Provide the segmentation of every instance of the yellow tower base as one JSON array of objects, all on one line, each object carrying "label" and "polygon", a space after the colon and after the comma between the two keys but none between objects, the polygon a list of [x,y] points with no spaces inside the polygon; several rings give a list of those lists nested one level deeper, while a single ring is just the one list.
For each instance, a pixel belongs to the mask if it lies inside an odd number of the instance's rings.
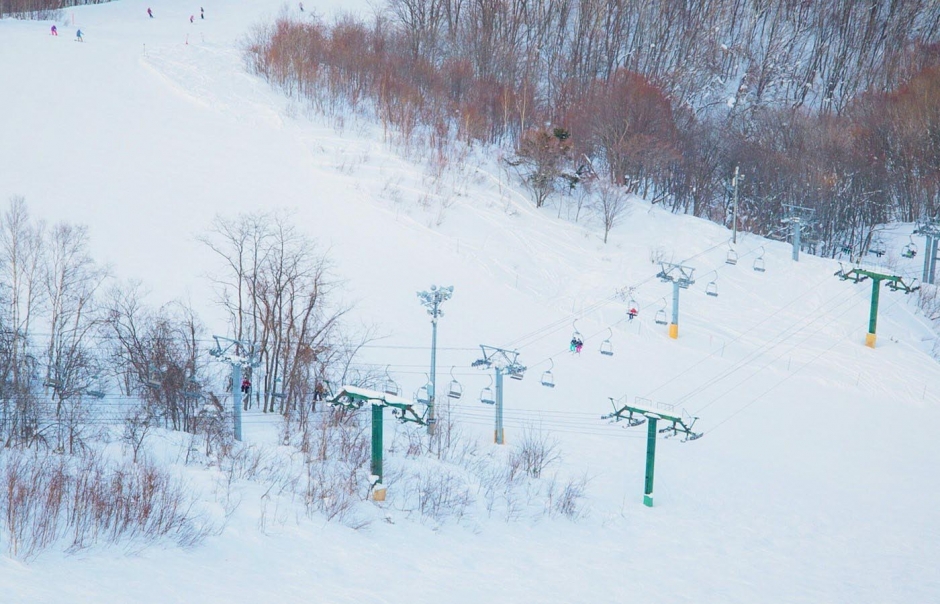
[{"label": "yellow tower base", "polygon": [[670,324],[669,327],[669,337],[675,339],[679,338],[678,337],[678,325],[676,324]]},{"label": "yellow tower base", "polygon": [[380,485],[376,485],[373,492],[373,497],[374,501],[385,501],[386,497],[386,488]]},{"label": "yellow tower base", "polygon": [[866,346],[867,346],[871,348],[875,348],[876,338],[876,334],[872,333],[867,333],[866,336],[866,340],[865,342]]}]

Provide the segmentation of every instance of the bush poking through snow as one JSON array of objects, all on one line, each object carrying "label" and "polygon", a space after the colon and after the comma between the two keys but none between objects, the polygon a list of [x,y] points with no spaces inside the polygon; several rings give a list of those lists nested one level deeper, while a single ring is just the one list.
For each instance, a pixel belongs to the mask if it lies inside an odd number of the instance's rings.
[{"label": "bush poking through snow", "polygon": [[110,464],[91,454],[78,457],[59,456],[42,452],[5,450],[0,456],[0,542],[12,556],[27,560],[59,542],[72,551],[100,544],[126,543],[132,541],[147,544],[165,539],[184,547],[197,544],[211,532],[211,527],[192,513],[193,497],[185,493],[183,486],[164,470],[148,463],[128,464]]}]

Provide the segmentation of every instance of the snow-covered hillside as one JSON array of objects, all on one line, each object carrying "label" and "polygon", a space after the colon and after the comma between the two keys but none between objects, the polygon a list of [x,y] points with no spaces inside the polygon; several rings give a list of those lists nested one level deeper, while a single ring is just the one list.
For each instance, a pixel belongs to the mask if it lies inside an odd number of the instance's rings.
[{"label": "snow-covered hillside", "polygon": [[[490,374],[470,367],[484,344],[517,349],[528,375],[506,385],[506,438],[510,446],[527,429],[539,428],[560,440],[563,476],[588,476],[584,514],[577,520],[524,515],[516,520],[481,515],[440,525],[420,521],[396,505],[394,485],[365,530],[308,518],[252,484],[239,485],[241,504],[219,533],[194,549],[96,549],[73,555],[48,552],[27,563],[0,557],[0,600],[12,602],[824,602],[940,602],[940,448],[933,428],[940,419],[940,366],[930,355],[936,336],[909,296],[883,291],[876,350],[864,347],[871,282],[856,285],[834,278],[837,263],[805,255],[795,264],[786,245],[739,234],[737,265],[725,264],[730,232],[716,224],[667,213],[638,199],[604,246],[601,226],[590,218],[577,223],[556,218],[553,207],[537,210],[488,150],[468,149],[466,160],[438,174],[420,152],[389,147],[380,128],[359,117],[324,120],[244,70],[239,42],[254,25],[283,11],[304,19],[296,4],[244,0],[199,6],[171,0],[158,4],[124,1],[69,10],[56,38],[46,22],[0,21],[0,204],[20,195],[39,218],[88,224],[96,259],[111,264],[118,278],[143,280],[155,303],[188,298],[216,334],[225,330],[207,275],[218,267],[198,238],[215,216],[286,208],[331,257],[354,323],[373,324],[388,336],[364,349],[361,368],[390,372],[408,394],[425,384],[432,326],[414,293],[435,284],[455,286],[439,325],[438,380],[459,379],[467,394],[453,405],[458,423],[491,451],[493,408],[477,402]],[[646,427],[626,429],[600,419],[621,396],[668,404],[697,416],[705,436],[693,442],[658,441],[655,508],[642,506]],[[660,308],[671,313],[671,287],[659,281],[653,258],[695,266],[696,284],[681,293],[680,337],[673,341],[653,318]],[[246,442],[258,445],[275,441],[272,422],[251,412],[246,419]],[[898,257],[906,236],[898,229],[886,259],[903,275],[919,274],[920,260]],[[215,483],[213,472],[189,469],[185,478],[209,500]],[[622,289],[631,287],[641,314],[628,322]],[[586,337],[584,352],[571,355],[568,342],[575,328]],[[349,6],[334,0],[304,8],[329,13]],[[545,389],[538,379],[549,368],[558,386]],[[613,344],[614,356],[598,354],[604,340]],[[705,295],[709,282],[719,287],[719,297]],[[767,271],[751,270],[760,257]],[[81,27],[85,42],[71,39]]]}]

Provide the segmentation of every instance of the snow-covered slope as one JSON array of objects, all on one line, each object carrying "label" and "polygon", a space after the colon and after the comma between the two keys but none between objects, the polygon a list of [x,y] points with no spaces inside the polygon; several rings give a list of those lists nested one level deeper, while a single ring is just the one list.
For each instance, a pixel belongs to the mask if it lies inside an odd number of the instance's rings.
[{"label": "snow-covered slope", "polygon": [[[268,0],[205,4],[206,20],[182,0],[164,0],[147,19],[145,2],[125,1],[70,10],[57,38],[48,35],[49,23],[0,21],[0,202],[20,194],[40,218],[89,224],[97,259],[111,263],[119,277],[143,279],[157,302],[185,296],[217,332],[223,330],[206,276],[216,265],[196,238],[216,215],[290,208],[304,230],[328,249],[359,321],[377,324],[389,337],[367,349],[362,362],[389,369],[408,393],[424,385],[431,326],[414,293],[434,283],[456,287],[439,329],[439,379],[448,380],[451,365],[468,394],[455,406],[462,425],[485,441],[492,431],[492,409],[473,400],[490,378],[469,366],[484,344],[517,348],[529,375],[506,385],[507,440],[512,444],[525,426],[539,425],[562,441],[564,472],[588,475],[588,512],[580,521],[488,519],[432,527],[390,510],[393,523],[375,523],[363,532],[267,510],[278,521],[259,526],[264,494],[247,488],[241,507],[222,533],[194,550],[93,551],[74,556],[46,554],[27,565],[0,557],[0,600],[14,602],[316,601],[325,602],[928,602],[940,600],[940,451],[933,427],[940,421],[940,366],[927,354],[934,342],[928,325],[904,295],[884,292],[875,351],[864,347],[870,289],[835,279],[836,263],[806,256],[794,264],[786,245],[739,236],[739,264],[725,265],[728,230],[690,217],[674,216],[637,200],[605,246],[597,223],[557,220],[552,209],[537,211],[493,159],[477,149],[438,178],[415,151],[408,158],[382,142],[381,130],[354,116],[332,121],[311,114],[244,71],[238,42],[260,18],[298,9]],[[656,508],[642,506],[645,428],[621,429],[599,419],[623,395],[671,404],[700,416],[705,437],[690,444],[661,439],[657,453]],[[672,297],[651,257],[696,266],[696,284],[682,292],[679,340],[671,340],[653,317]],[[625,321],[626,304],[614,292],[633,286],[641,316]],[[571,356],[566,346],[574,328],[586,336],[585,352]],[[248,441],[260,442],[270,435],[269,427],[246,420]],[[896,258],[896,270],[915,275],[919,261]],[[550,367],[558,387],[544,389],[537,378]],[[305,8],[328,12],[345,6],[335,1]],[[609,337],[616,354],[601,356],[597,347]],[[704,295],[707,282],[721,288],[717,298]],[[762,253],[767,272],[751,270]],[[86,42],[71,40],[80,26]]]}]

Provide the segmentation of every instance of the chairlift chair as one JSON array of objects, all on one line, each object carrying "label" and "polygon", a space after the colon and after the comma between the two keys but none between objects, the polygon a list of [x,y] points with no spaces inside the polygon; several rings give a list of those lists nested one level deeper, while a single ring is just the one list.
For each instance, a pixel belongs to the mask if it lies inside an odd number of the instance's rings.
[{"label": "chairlift chair", "polygon": [[707,284],[705,292],[707,296],[718,297],[717,276],[717,272],[715,272],[716,275],[714,279]]},{"label": "chairlift chair", "polygon": [[654,320],[656,324],[664,325],[668,324],[666,312],[666,303],[665,298],[662,299],[663,307],[657,311]]},{"label": "chairlift chair", "polygon": [[551,388],[555,387],[554,377],[552,371],[554,364],[553,359],[549,359],[551,363],[551,367],[542,374],[540,382],[543,386]]},{"label": "chairlift chair", "polygon": [[491,376],[490,378],[490,385],[486,386],[481,390],[480,399],[482,403],[491,405],[495,404],[495,397],[492,385],[493,381]]},{"label": "chairlift chair", "polygon": [[457,381],[453,374],[453,366],[451,370],[451,375],[452,379],[449,385],[447,396],[453,399],[460,399],[462,395],[462,388],[461,384]]},{"label": "chairlift chair", "polygon": [[610,339],[612,336],[612,329],[608,327],[609,333],[608,338],[601,342],[599,351],[602,355],[609,356],[613,355],[612,345]]},{"label": "chairlift chair", "polygon": [[429,404],[431,397],[431,387],[430,382],[425,385],[420,387],[416,392],[414,397],[416,401],[421,404]]},{"label": "chairlift chair", "polygon": [[386,372],[386,380],[383,386],[383,391],[387,394],[398,396],[401,394],[401,389],[399,385],[390,377],[387,365]]},{"label": "chairlift chair", "polygon": [[917,247],[913,240],[911,236],[909,236],[910,242],[904,246],[901,256],[908,259],[916,257],[917,252]]},{"label": "chairlift chair", "polygon": [[736,265],[738,258],[736,251],[730,248],[726,257],[725,263],[731,265]]},{"label": "chairlift chair", "polygon": [[754,261],[753,266],[753,270],[759,272],[765,272],[765,263],[763,257],[765,252],[763,247],[760,247],[759,255]]}]

